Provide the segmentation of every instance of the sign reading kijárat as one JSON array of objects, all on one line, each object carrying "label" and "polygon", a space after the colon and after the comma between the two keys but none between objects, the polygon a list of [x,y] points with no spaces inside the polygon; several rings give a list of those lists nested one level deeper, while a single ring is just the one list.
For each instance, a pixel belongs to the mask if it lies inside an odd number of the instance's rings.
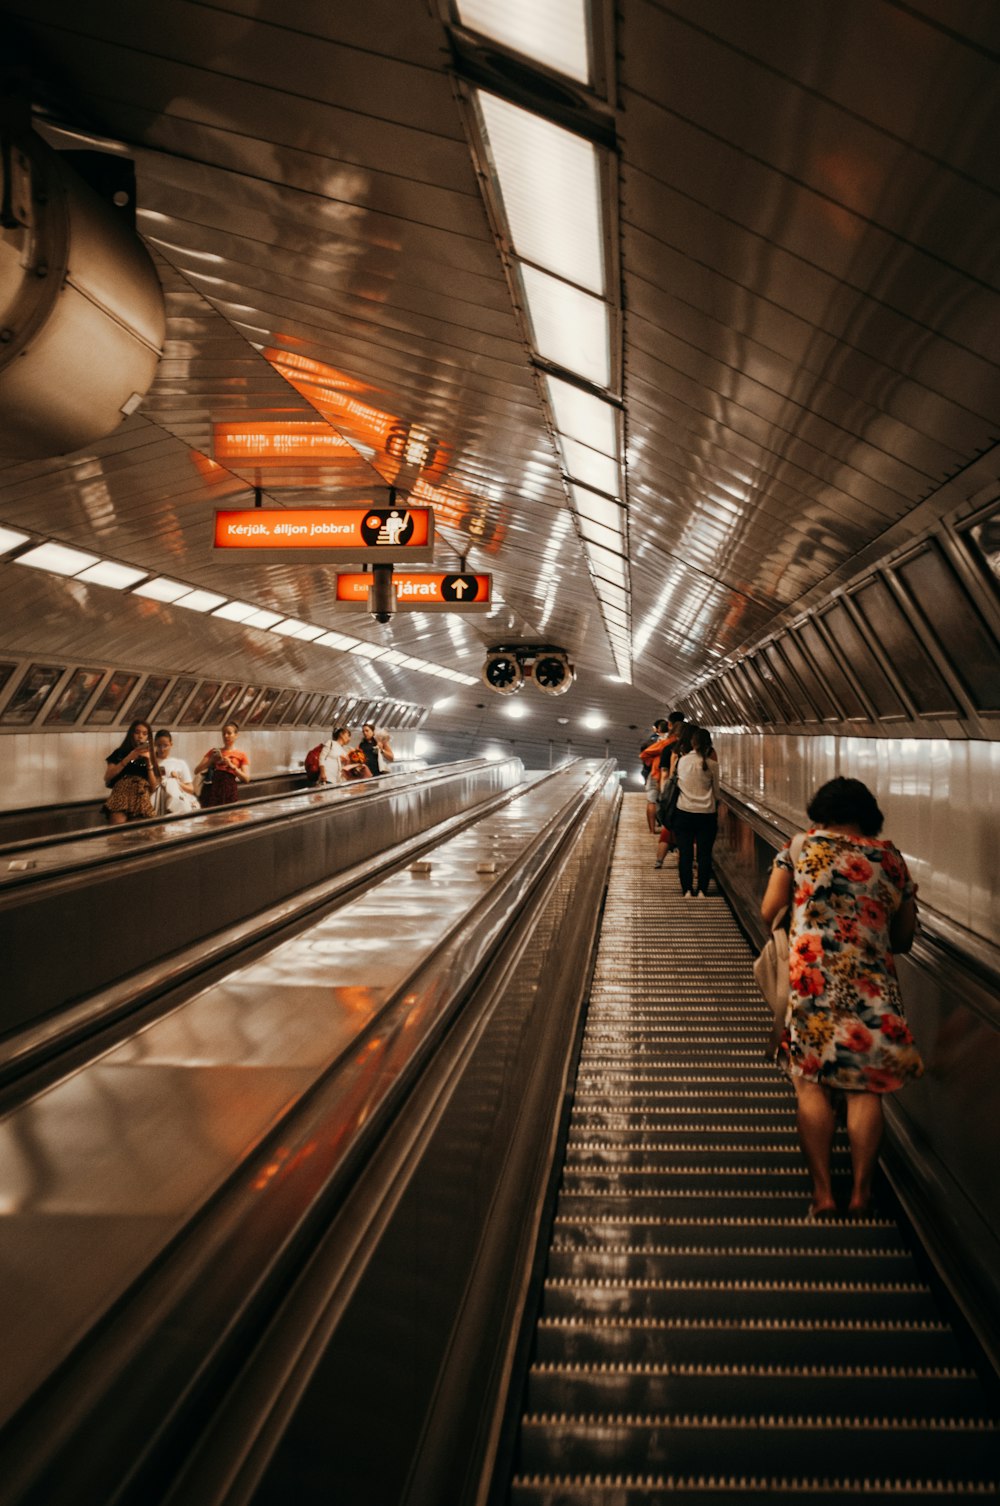
[{"label": "sign reading kij\u00e1rat", "polygon": [[[492,577],[488,574],[460,573],[417,573],[395,570],[393,574],[392,583],[399,608],[436,611],[458,609],[486,611],[492,606]],[[336,597],[337,604],[368,610],[368,593],[374,582],[370,573],[338,574]]]},{"label": "sign reading kij\u00e1rat", "polygon": [[255,509],[216,512],[214,547],[236,557],[242,556],[265,560],[285,559],[300,552],[319,563],[328,551],[331,559],[343,559],[346,553],[359,561],[390,561],[395,554],[418,562],[433,559],[434,523],[431,508],[381,505],[291,509]]}]

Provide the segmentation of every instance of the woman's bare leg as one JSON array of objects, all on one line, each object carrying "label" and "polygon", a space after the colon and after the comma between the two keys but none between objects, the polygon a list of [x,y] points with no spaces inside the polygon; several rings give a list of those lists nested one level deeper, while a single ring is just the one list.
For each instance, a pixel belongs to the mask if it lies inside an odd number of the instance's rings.
[{"label": "woman's bare leg", "polygon": [[851,1092],[846,1094],[847,1108],[847,1130],[851,1153],[853,1173],[853,1189],[848,1207],[850,1212],[864,1212],[870,1203],[872,1181],[883,1131],[883,1114],[881,1096],[870,1092]]},{"label": "woman's bare leg", "polygon": [[835,1113],[826,1090],[818,1084],[797,1078],[793,1080],[797,1096],[797,1126],[800,1141],[813,1182],[813,1197],[811,1211],[815,1213],[834,1211],[836,1207],[832,1190],[830,1164],[831,1150],[836,1121]]},{"label": "woman's bare leg", "polygon": [[109,824],[114,825],[125,824],[127,819],[125,812],[119,811],[108,813],[108,818]]}]

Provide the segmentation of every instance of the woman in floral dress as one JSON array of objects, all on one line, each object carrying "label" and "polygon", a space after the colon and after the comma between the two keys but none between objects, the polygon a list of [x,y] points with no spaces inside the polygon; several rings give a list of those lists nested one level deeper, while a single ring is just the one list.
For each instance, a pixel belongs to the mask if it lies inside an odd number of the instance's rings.
[{"label": "woman in floral dress", "polygon": [[872,793],[858,780],[837,778],[819,788],[808,807],[811,827],[794,862],[788,847],[777,855],[760,912],[768,925],[790,904],[790,1001],[779,1056],[796,1089],[799,1136],[813,1181],[812,1216],[836,1213],[830,1173],[830,1153],[835,1126],[837,1094],[844,1094],[854,1180],[847,1212],[856,1216],[867,1212],[882,1130],[882,1096],[923,1073],[923,1064],[904,1017],[892,954],[909,950],[916,926],[915,888],[901,853],[888,841],[878,840],[884,819]]}]

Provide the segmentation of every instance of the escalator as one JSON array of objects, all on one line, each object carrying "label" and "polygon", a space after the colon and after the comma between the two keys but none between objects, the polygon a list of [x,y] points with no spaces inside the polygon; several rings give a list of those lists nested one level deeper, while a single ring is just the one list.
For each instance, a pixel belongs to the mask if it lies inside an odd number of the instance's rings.
[{"label": "escalator", "polygon": [[[513,1506],[637,1506],[657,1501],[721,1503],[743,1501],[1000,1498],[1000,1443],[994,1395],[973,1368],[976,1353],[921,1259],[886,1186],[866,1219],[808,1220],[809,1182],[796,1141],[793,1097],[782,1073],[763,1056],[770,1021],[752,979],[748,947],[724,899],[682,899],[675,871],[654,872],[641,802],[625,800],[617,838],[531,1367],[525,1390],[511,1494]],[[846,1141],[839,1131],[834,1166],[848,1168]]]}]

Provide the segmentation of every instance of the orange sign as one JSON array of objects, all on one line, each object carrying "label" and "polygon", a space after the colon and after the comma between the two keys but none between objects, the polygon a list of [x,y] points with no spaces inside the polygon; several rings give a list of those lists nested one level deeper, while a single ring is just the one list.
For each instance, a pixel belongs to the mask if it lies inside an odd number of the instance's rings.
[{"label": "orange sign", "polygon": [[[447,609],[488,610],[492,604],[491,595],[492,577],[487,574],[458,573],[418,573],[393,571],[392,584],[399,607],[421,610],[443,610]],[[371,573],[337,574],[336,602],[368,610],[368,594],[374,582]]]},{"label": "orange sign", "polygon": [[399,505],[325,508],[283,509],[260,508],[216,512],[214,547],[234,554],[253,553],[256,558],[285,558],[296,552],[336,551],[342,559],[345,550],[360,560],[384,560],[398,553],[419,561],[433,558],[434,523],[432,510]]}]

